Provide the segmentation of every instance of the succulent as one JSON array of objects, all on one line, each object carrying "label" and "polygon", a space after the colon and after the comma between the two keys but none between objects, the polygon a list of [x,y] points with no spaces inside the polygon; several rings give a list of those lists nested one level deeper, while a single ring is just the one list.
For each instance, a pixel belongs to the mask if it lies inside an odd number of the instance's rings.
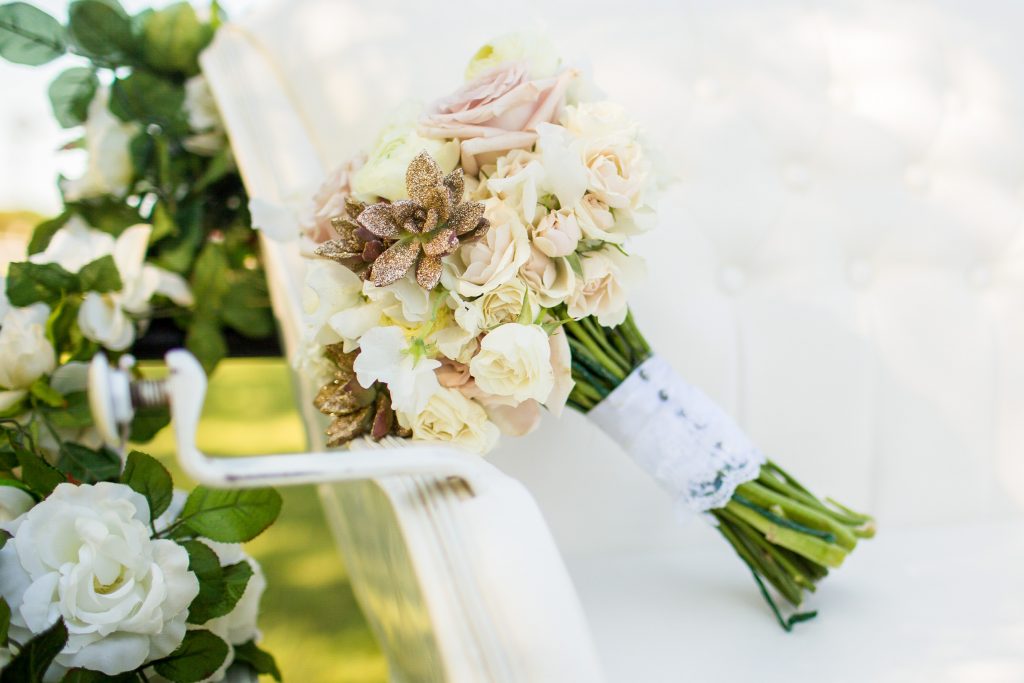
[{"label": "succulent", "polygon": [[335,365],[336,369],[331,381],[321,387],[313,402],[318,411],[330,416],[332,420],[326,431],[328,447],[340,446],[365,434],[376,441],[389,434],[405,437],[409,432],[399,426],[391,406],[390,395],[384,385],[376,383],[369,388],[364,388],[358,383],[353,366],[359,350],[345,354],[340,344],[327,346],[324,353]]},{"label": "succulent", "polygon": [[359,256],[365,261],[372,256],[367,278],[380,288],[398,281],[415,265],[416,281],[423,289],[432,290],[440,280],[443,257],[456,251],[462,242],[476,239],[486,233],[490,223],[483,217],[484,205],[479,202],[463,202],[464,182],[461,167],[445,175],[428,153],[422,152],[411,161],[406,173],[406,185],[410,199],[391,202],[382,202],[365,207],[358,215],[356,221],[360,229],[351,233],[365,244]]}]

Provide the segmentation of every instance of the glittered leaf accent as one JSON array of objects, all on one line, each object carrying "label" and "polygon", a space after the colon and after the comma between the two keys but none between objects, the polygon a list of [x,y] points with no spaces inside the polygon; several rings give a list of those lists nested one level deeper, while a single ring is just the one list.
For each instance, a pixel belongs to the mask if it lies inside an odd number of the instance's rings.
[{"label": "glittered leaf accent", "polygon": [[448,191],[451,205],[456,206],[462,201],[465,187],[463,169],[459,167],[455,169],[444,178],[443,184]]},{"label": "glittered leaf accent", "polygon": [[483,203],[479,202],[466,202],[456,206],[449,221],[449,227],[453,228],[458,236],[464,235],[476,229],[484,213],[485,207]]},{"label": "glittered leaf accent", "polygon": [[368,207],[360,213],[357,220],[360,225],[375,235],[382,238],[397,238],[401,235],[400,224],[395,221],[391,206],[385,203],[378,203]]},{"label": "glittered leaf accent", "polygon": [[379,256],[373,264],[371,272],[371,279],[375,286],[382,287],[387,286],[402,278],[409,269],[415,262],[420,252],[420,244],[414,240],[396,242]]},{"label": "glittered leaf accent", "polygon": [[341,445],[350,441],[366,431],[374,406],[372,404],[355,412],[335,418],[325,432],[328,438],[327,445],[333,447]]},{"label": "glittered leaf accent", "polygon": [[412,161],[407,168],[406,177],[406,185],[408,194],[411,199],[422,204],[428,204],[430,196],[430,190],[441,184],[443,178],[441,169],[430,155],[425,151],[421,151]]},{"label": "glittered leaf accent", "polygon": [[455,230],[450,227],[439,229],[432,238],[422,244],[423,252],[430,256],[440,256],[452,253],[458,248],[459,244]]},{"label": "glittered leaf accent", "polygon": [[418,284],[426,290],[432,290],[438,283],[442,273],[443,265],[440,256],[425,255],[420,258],[416,273],[416,279]]}]

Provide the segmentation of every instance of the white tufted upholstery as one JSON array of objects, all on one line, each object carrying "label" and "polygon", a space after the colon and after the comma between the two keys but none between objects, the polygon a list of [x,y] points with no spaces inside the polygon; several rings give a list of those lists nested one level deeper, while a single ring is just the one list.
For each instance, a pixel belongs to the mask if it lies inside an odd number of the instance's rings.
[{"label": "white tufted upholstery", "polygon": [[[905,663],[885,660],[859,673],[889,680],[1005,680],[1024,675],[1020,652],[1022,593],[1008,577],[1023,568],[1020,522],[992,526],[992,519],[1018,519],[1024,490],[1024,50],[1017,35],[1024,22],[1024,5],[1012,2],[759,2],[727,1],[542,3],[482,3],[310,2],[280,4],[245,20],[288,82],[322,162],[333,166],[370,141],[391,110],[409,97],[427,100],[457,86],[465,60],[479,42],[495,33],[543,20],[568,54],[587,58],[597,83],[641,117],[677,180],[661,204],[660,226],[633,246],[650,261],[650,278],[633,298],[637,319],[658,351],[735,415],[763,448],[814,488],[876,513],[884,536],[860,549],[843,571],[824,585],[823,611],[874,646],[877,599],[914,623],[893,634],[920,638],[941,664],[908,677]],[[595,624],[597,640],[633,653],[633,665],[608,652],[613,680],[655,680],[675,654],[674,637],[701,638],[699,621],[680,629],[677,606],[663,623],[636,616],[665,598],[750,620],[750,604],[722,605],[721,592],[668,594],[690,577],[752,591],[738,564],[703,525],[678,526],[664,497],[603,435],[572,414],[524,439],[504,442],[492,461],[528,486],[544,512]],[[966,580],[982,582],[988,595],[1013,607],[1004,612],[954,600],[954,617],[992,628],[970,644],[923,606],[947,599]],[[843,651],[833,643],[790,669],[807,675]],[[978,678],[973,656],[983,648],[997,662],[995,678]],[[941,554],[955,547],[972,561],[959,564]],[[296,175],[295,198],[309,191],[308,179]],[[835,673],[823,680],[867,680],[856,673]],[[700,641],[708,653],[728,658],[728,649]],[[636,627],[656,623],[662,631],[657,638]],[[736,633],[758,638],[765,623]],[[931,573],[927,557],[938,557],[942,569]],[[957,523],[956,531],[919,530]]]}]

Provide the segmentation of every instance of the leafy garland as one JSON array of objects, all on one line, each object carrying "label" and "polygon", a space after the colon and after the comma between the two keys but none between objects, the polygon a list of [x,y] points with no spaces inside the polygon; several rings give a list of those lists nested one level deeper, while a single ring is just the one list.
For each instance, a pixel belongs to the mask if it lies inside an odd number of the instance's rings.
[{"label": "leafy garland", "polygon": [[[35,506],[44,504],[58,486],[113,482],[142,494],[149,504],[154,539],[170,539],[185,548],[201,590],[189,607],[189,629],[178,650],[116,679],[141,682],[154,673],[175,682],[201,681],[214,674],[228,656],[229,645],[201,625],[234,609],[253,572],[245,561],[221,566],[214,552],[198,538],[236,544],[253,539],[276,519],[282,499],[271,489],[226,492],[197,487],[188,497],[180,514],[161,530],[154,523],[173,498],[171,476],[155,459],[135,451],[125,460],[97,440],[80,370],[100,350],[115,358],[131,349],[90,332],[83,326],[83,309],[89,302],[118,307],[136,282],[158,276],[187,284],[188,301],[158,288],[139,305],[123,305],[132,341],[162,318],[184,331],[185,344],[209,373],[228,352],[227,332],[258,340],[276,333],[255,234],[250,228],[248,199],[208,92],[205,101],[198,60],[223,18],[215,1],[206,21],[186,2],[130,15],[114,0],[73,0],[66,25],[27,2],[0,4],[0,57],[34,67],[69,54],[83,62],[64,71],[48,87],[55,118],[64,129],[84,126],[85,136],[67,147],[87,149],[89,166],[112,163],[108,153],[125,159],[122,177],[113,179],[101,168],[98,183],[61,179],[64,211],[34,228],[26,261],[11,263],[0,305],[0,337],[30,332],[14,331],[12,311],[40,310],[45,318],[35,346],[52,346],[49,364],[40,350],[28,367],[38,367],[23,386],[5,386],[0,372],[0,484],[26,492]],[[25,643],[10,640],[11,608],[0,597],[0,650],[8,649],[14,657],[0,672],[0,680],[39,681],[69,640],[64,619]],[[46,255],[72,227],[87,240],[108,234],[109,252],[76,267]],[[250,642],[230,644],[235,663],[280,678],[272,657]],[[138,409],[132,424],[131,441],[146,442],[170,420],[165,408]],[[141,234],[146,235],[143,262],[126,267],[117,250]],[[126,137],[126,145],[115,151],[96,143],[94,129],[101,124]],[[105,674],[74,668],[64,680],[107,680]],[[0,550],[12,535],[0,529]]]}]

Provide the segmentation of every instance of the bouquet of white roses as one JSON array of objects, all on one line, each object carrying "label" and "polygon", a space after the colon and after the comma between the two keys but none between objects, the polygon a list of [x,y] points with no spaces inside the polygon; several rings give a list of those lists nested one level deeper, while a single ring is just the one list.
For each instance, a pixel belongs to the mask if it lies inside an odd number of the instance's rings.
[{"label": "bouquet of white roses", "polygon": [[707,514],[749,567],[784,628],[813,614],[782,615],[766,588],[765,581],[794,606],[874,528],[869,517],[821,501],[758,451],[731,419],[651,351],[629,312],[627,294],[642,270],[640,259],[626,251],[626,239],[651,225],[651,198],[658,179],[638,127],[615,102],[589,98],[579,70],[562,64],[539,39],[505,38],[484,47],[470,63],[465,85],[428,107],[414,124],[387,129],[367,156],[354,159],[330,177],[304,214],[303,230],[317,245],[306,283],[313,292],[306,362],[325,381],[314,403],[332,419],[326,433],[331,446],[394,435],[418,441],[443,441],[483,454],[495,446],[500,434],[521,435],[535,428],[543,408],[557,415],[566,405],[589,415],[684,507]]}]

